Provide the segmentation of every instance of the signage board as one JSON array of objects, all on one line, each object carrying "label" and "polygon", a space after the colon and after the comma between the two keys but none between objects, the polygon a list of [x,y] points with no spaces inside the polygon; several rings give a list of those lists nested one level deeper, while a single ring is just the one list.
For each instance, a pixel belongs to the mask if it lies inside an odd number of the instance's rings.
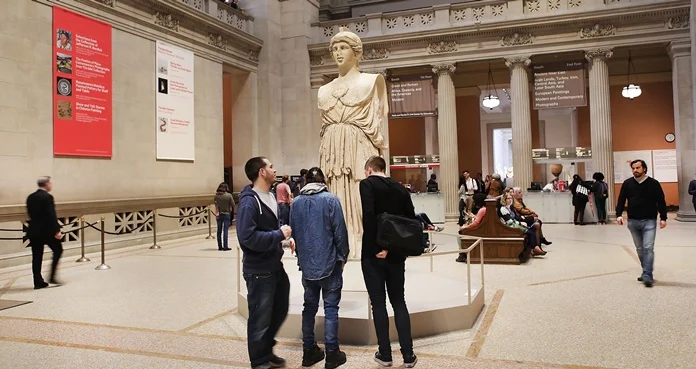
[{"label": "signage board", "polygon": [[587,106],[587,98],[584,62],[563,62],[561,63],[538,64],[532,66],[534,78],[534,90],[533,97],[534,109],[538,110],[560,108],[568,108],[582,106]]}]

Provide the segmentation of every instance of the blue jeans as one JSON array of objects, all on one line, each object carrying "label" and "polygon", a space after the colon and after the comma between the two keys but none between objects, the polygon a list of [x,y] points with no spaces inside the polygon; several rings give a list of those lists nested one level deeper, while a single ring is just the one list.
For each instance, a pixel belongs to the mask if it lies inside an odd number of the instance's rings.
[{"label": "blue jeans", "polygon": [[247,328],[248,350],[251,367],[267,364],[273,352],[273,348],[276,344],[275,337],[288,313],[290,282],[284,268],[276,272],[260,274],[243,274],[247,287],[247,297],[249,314]]},{"label": "blue jeans", "polygon": [[280,223],[281,226],[285,225],[289,225],[290,205],[290,204],[285,203],[282,203],[278,204],[278,216]]},{"label": "blue jeans", "polygon": [[327,351],[339,351],[338,332],[339,325],[338,314],[339,306],[343,284],[343,280],[342,275],[343,271],[342,264],[337,263],[331,275],[321,280],[308,280],[303,278],[302,282],[304,289],[304,306],[302,317],[303,347],[306,349],[312,348],[317,345],[314,332],[315,324],[315,318],[318,308],[320,292],[324,302],[324,323],[325,345]]},{"label": "blue jeans", "polygon": [[[220,213],[217,219],[217,237],[218,249],[222,250],[223,248],[228,250],[228,235],[231,219],[231,214],[227,213]],[[224,242],[224,248],[223,245],[223,240]]]},{"label": "blue jeans", "polygon": [[645,281],[647,276],[649,281],[652,281],[653,275],[654,251],[654,244],[657,226],[657,221],[653,219],[642,220],[628,219],[628,228],[631,233],[637,253],[642,265],[643,271],[642,277]]}]

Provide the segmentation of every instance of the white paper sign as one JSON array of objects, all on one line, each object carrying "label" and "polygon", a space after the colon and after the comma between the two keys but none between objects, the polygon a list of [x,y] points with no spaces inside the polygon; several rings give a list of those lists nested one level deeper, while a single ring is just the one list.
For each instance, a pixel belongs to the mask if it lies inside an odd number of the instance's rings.
[{"label": "white paper sign", "polygon": [[648,170],[648,175],[653,176],[652,171],[653,166],[652,163],[652,150],[644,150],[642,151],[626,151],[614,152],[614,184],[622,184],[627,179],[633,177],[632,171],[630,165],[633,160],[643,160],[646,162]]},{"label": "white paper sign", "polygon": [[670,183],[678,182],[677,165],[677,159],[676,150],[652,150],[653,170],[652,177],[662,183]]},{"label": "white paper sign", "polygon": [[157,159],[174,160],[195,160],[194,92],[194,53],[189,51],[157,40],[156,45],[156,118],[156,133]]}]

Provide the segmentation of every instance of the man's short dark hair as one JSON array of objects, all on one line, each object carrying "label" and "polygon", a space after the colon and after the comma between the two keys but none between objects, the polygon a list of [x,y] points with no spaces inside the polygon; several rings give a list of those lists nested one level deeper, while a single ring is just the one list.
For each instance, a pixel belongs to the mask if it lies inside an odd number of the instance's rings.
[{"label": "man's short dark hair", "polygon": [[382,173],[386,172],[386,162],[383,157],[378,156],[374,156],[370,158],[369,158],[366,163],[365,165],[365,169],[370,168],[377,172]]},{"label": "man's short dark hair", "polygon": [[49,176],[44,176],[39,178],[38,177],[37,184],[39,188],[45,188],[51,181],[51,177]]},{"label": "man's short dark hair", "polygon": [[267,164],[266,165],[265,159],[267,158],[259,156],[261,157],[255,157],[248,160],[245,165],[244,170],[245,168],[245,173],[248,179],[253,183],[258,179],[260,169],[265,168]]},{"label": "man's short dark hair", "polygon": [[470,173],[469,170],[464,170],[463,173]]},{"label": "man's short dark hair", "polygon": [[320,168],[316,167],[313,167],[306,173],[305,178],[307,183],[318,183],[325,184],[325,176],[323,172]]},{"label": "man's short dark hair", "polygon": [[631,165],[631,169],[635,163],[641,163],[641,165],[645,172],[647,173],[648,170],[647,165],[645,161],[640,159],[637,159],[632,161],[630,167]]},{"label": "man's short dark hair", "polygon": [[303,177],[307,174],[308,170],[306,169],[301,169],[300,174]]}]

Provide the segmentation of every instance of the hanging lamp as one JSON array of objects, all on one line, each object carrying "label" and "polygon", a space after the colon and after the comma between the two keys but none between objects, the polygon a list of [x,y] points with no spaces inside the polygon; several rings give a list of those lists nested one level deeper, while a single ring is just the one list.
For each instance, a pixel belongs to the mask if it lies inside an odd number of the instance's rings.
[{"label": "hanging lamp", "polygon": [[[487,92],[486,96],[482,99],[482,105],[486,108],[492,110],[500,105],[500,100],[497,94],[497,89],[496,89],[491,68],[489,63],[488,77],[487,86]],[[492,94],[490,88],[492,83],[493,89],[496,94]]]},{"label": "hanging lamp", "polygon": [[638,97],[642,94],[642,90],[639,85],[631,83],[631,71],[636,72],[634,67],[630,50],[629,51],[628,64],[628,68],[627,77],[628,75],[627,85],[623,87],[622,92],[622,96],[631,100]]}]

